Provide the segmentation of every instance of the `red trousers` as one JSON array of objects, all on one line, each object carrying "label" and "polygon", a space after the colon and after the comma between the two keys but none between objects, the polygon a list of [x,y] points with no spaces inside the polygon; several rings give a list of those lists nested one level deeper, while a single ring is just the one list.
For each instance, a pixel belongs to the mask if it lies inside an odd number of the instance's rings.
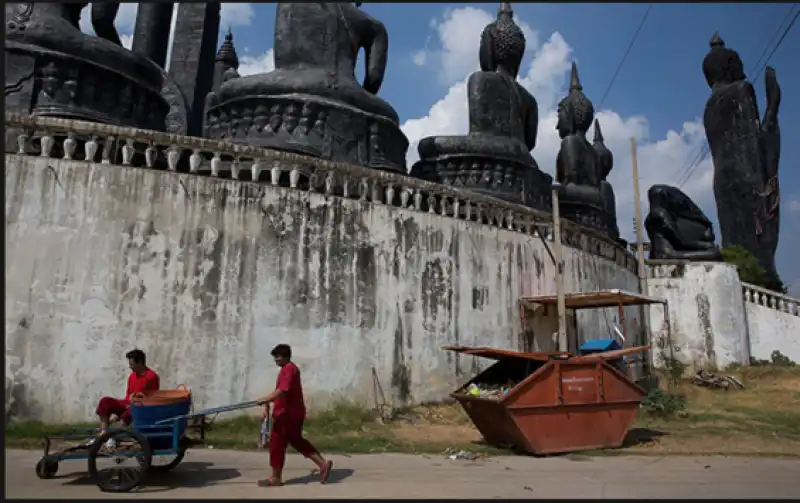
[{"label": "red trousers", "polygon": [[102,397],[99,401],[96,410],[96,414],[102,418],[109,418],[113,415],[117,416],[121,420],[123,424],[127,425],[131,423],[131,415],[129,407],[130,405],[128,400],[123,400],[110,397]]},{"label": "red trousers", "polygon": [[288,414],[283,414],[273,419],[269,445],[270,465],[274,470],[281,470],[284,465],[287,447],[289,444],[301,454],[307,458],[317,453],[317,449],[307,440],[302,435],[302,428],[305,417],[294,417]]}]

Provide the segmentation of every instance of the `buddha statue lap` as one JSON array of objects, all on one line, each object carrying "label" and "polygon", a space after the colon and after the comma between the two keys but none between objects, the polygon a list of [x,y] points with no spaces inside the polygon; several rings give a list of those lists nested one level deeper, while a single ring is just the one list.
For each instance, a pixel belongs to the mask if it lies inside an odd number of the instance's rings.
[{"label": "buddha statue lap", "polygon": [[599,127],[599,123],[595,122],[595,145],[590,144],[586,138],[586,134],[591,126],[594,118],[593,103],[583,94],[576,65],[573,61],[569,94],[558,103],[558,122],[556,127],[562,140],[556,163],[556,178],[558,182],[560,213],[562,217],[588,227],[594,228],[614,239],[619,239],[613,189],[606,178],[613,167],[613,157],[610,151],[605,147]]},{"label": "buddha statue lap", "polygon": [[481,70],[472,74],[468,80],[469,132],[467,136],[441,136],[424,138],[418,143],[419,160],[411,169],[411,175],[426,180],[471,190],[544,210],[550,210],[550,188],[553,178],[540,171],[530,152],[536,145],[538,121],[538,106],[534,97],[516,81],[525,48],[525,36],[513,20],[513,13],[508,3],[502,3],[496,20],[488,25],[482,33],[479,57]]},{"label": "buddha statue lap", "polygon": [[[216,92],[207,96],[204,136],[300,153],[334,161],[351,163],[406,174],[405,155],[409,142],[400,129],[398,115],[390,105],[376,95],[383,81],[388,53],[388,35],[383,24],[350,3],[279,3],[277,7],[274,46],[275,69],[267,73],[244,76],[231,72]],[[364,48],[366,65],[363,87],[355,80],[355,67],[359,48]]]},{"label": "buddha statue lap", "polygon": [[[88,3],[16,3],[6,5],[5,53],[6,57],[6,111],[82,120],[108,124],[165,131],[170,130],[171,120],[185,113],[185,103],[170,100],[171,82],[162,68],[148,59],[122,47],[114,23],[119,3],[93,3],[91,11],[96,36],[84,34],[79,29],[80,12]],[[12,148],[7,130],[6,149]]]},{"label": "buddha statue lap", "polygon": [[715,237],[712,223],[697,205],[684,193],[678,188],[665,185],[654,185],[648,191],[649,211],[644,223],[650,242],[650,260],[659,260],[722,261],[721,251],[715,244]]}]

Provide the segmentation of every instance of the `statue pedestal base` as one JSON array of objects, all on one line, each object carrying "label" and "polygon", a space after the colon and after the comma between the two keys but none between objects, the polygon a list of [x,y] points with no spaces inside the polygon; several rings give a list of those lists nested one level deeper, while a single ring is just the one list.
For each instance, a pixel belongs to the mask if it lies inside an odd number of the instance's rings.
[{"label": "statue pedestal base", "polygon": [[619,241],[619,233],[615,216],[607,210],[603,200],[601,190],[590,186],[579,186],[571,184],[559,188],[560,217],[572,221],[580,225],[594,229],[614,239]]},{"label": "statue pedestal base", "polygon": [[466,189],[505,200],[512,203],[521,204],[545,211],[551,211],[551,193],[552,177],[540,171],[525,144],[512,138],[481,134],[471,134],[466,136],[446,136],[425,138],[420,141],[418,149],[421,158],[411,169],[410,175],[424,180]]},{"label": "statue pedestal base", "polygon": [[405,157],[409,142],[396,123],[389,118],[363,111],[345,103],[328,98],[298,93],[288,93],[277,95],[249,95],[233,98],[221,103],[214,103],[207,109],[204,136],[214,139],[222,139],[313,156],[318,158],[406,174]]},{"label": "statue pedestal base", "polygon": [[552,182],[552,176],[542,172],[535,165],[524,165],[517,162],[480,155],[444,155],[433,158],[423,159],[414,164],[411,170],[411,176],[435,183],[466,189],[513,203],[524,205],[545,211],[550,211],[552,207],[550,189]]},{"label": "statue pedestal base", "polygon": [[[5,50],[6,66],[6,111],[90,121],[121,126],[164,131],[171,105],[161,95],[163,83],[161,70],[153,63],[129,51],[103,40],[91,40],[94,44],[87,44],[81,57],[23,42],[7,40]],[[99,53],[115,53],[119,62],[118,69],[95,63],[93,47]],[[123,70],[141,66],[151,67],[146,75],[131,75]]]}]

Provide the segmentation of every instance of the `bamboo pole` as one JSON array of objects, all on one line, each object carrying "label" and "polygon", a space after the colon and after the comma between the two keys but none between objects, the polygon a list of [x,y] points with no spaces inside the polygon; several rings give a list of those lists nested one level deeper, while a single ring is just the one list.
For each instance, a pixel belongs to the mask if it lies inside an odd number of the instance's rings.
[{"label": "bamboo pole", "polygon": [[564,293],[564,265],[561,238],[559,201],[557,189],[552,189],[553,223],[553,249],[556,265],[556,284],[557,304],[558,326],[558,346],[557,351],[569,351],[566,332],[566,313]]}]

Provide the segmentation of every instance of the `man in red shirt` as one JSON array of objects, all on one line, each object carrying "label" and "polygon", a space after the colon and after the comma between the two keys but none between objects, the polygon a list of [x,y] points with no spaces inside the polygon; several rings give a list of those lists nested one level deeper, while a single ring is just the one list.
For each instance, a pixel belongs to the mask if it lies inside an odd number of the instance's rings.
[{"label": "man in red shirt", "polygon": [[[146,393],[160,390],[160,380],[157,374],[146,366],[146,355],[142,350],[134,349],[126,354],[131,372],[128,379],[125,399],[119,399],[111,397],[102,397],[99,401],[96,409],[96,413],[100,419],[101,426],[100,435],[106,430],[111,422],[111,416],[116,416],[125,425],[129,425],[131,421],[130,404],[131,396],[135,393]],[[93,439],[88,443],[93,443]]]},{"label": "man in red shirt", "polygon": [[287,445],[290,445],[305,457],[310,459],[318,466],[323,484],[328,480],[333,463],[324,459],[313,445],[302,436],[302,429],[306,414],[299,368],[291,360],[291,349],[289,345],[279,344],[270,352],[280,369],[275,390],[258,402],[265,405],[265,414],[269,414],[268,403],[273,402],[272,429],[269,442],[270,462],[273,475],[269,478],[258,482],[259,487],[282,486],[282,472],[285,460]]}]

